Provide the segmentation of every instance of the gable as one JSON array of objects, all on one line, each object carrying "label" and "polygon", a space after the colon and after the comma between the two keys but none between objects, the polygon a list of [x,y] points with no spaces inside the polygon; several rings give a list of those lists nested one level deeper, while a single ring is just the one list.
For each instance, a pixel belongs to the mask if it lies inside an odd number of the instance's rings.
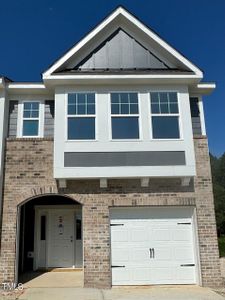
[{"label": "gable", "polygon": [[96,71],[100,70],[146,70],[150,72],[159,71],[163,74],[173,71],[185,72],[202,79],[202,72],[193,64],[163,40],[156,34],[123,8],[119,7],[107,18],[94,29],[83,39],[73,47],[69,51],[50,67],[47,71],[43,73],[43,78],[47,79],[53,75],[59,73],[61,74],[69,72],[73,73],[92,70]]},{"label": "gable", "polygon": [[155,55],[122,29],[120,28],[110,36],[95,49],[84,59],[76,65],[71,67],[70,69],[77,70],[100,69],[167,69],[169,68],[166,63],[162,61]]}]

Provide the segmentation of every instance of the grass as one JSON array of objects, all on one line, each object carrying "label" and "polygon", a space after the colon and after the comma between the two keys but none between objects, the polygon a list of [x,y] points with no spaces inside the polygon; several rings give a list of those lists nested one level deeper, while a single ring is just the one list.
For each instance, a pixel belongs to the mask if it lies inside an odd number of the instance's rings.
[{"label": "grass", "polygon": [[225,236],[222,236],[218,238],[219,248],[220,257],[225,257]]}]

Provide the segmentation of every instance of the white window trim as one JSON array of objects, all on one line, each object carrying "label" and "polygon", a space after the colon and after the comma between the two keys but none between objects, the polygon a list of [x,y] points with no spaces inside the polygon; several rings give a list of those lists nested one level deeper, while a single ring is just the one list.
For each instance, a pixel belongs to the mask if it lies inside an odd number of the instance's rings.
[{"label": "white window trim", "polygon": [[[110,91],[108,94],[108,104],[109,110],[108,108],[109,114],[109,119],[108,117],[109,123],[108,122],[109,134],[109,141],[114,142],[133,142],[142,141],[143,139],[142,134],[142,130],[141,126],[142,124],[141,120],[140,105],[140,92],[138,91],[123,91],[125,90],[121,91],[116,90],[118,91]],[[113,139],[112,136],[112,118],[115,117],[136,117],[138,118],[138,122],[139,138],[131,139]],[[138,97],[138,114],[112,114],[111,111],[111,94],[114,93],[136,93]]]},{"label": "white window trim", "polygon": [[[17,137],[20,138],[43,138],[44,136],[44,117],[45,105],[45,101],[43,100],[37,100],[32,99],[30,100],[20,100],[18,104],[18,116]],[[37,118],[30,118],[30,120],[36,119],[39,121],[38,128],[38,135],[32,136],[27,136],[23,135],[23,120],[29,119],[27,118],[23,118],[24,107],[24,103],[26,103],[27,102],[38,102],[39,104],[39,117]]]},{"label": "white window trim", "polygon": [[[149,105],[148,104],[150,119],[150,140],[155,141],[182,141],[183,139],[182,120],[181,103],[180,105],[179,92],[176,90],[150,90],[152,91],[148,91]],[[164,139],[160,138],[154,138],[153,135],[152,116],[153,117],[156,116],[177,116],[178,118],[179,131],[180,137],[178,138],[168,138]],[[174,113],[170,114],[171,113],[164,114],[160,114],[152,113],[151,108],[151,93],[155,93],[154,92],[158,93],[162,92],[167,93],[177,93],[178,107],[178,113]]]},{"label": "white window trim", "polygon": [[[66,113],[65,114],[66,118],[65,123],[65,141],[68,142],[94,142],[98,141],[97,119],[97,95],[96,91],[70,91],[66,93],[65,110]],[[92,118],[91,117],[95,119],[95,139],[68,139],[68,118],[86,118],[88,117]],[[70,94],[94,94],[95,96],[95,114],[84,114],[80,115],[74,114],[72,115],[68,114],[68,95]]]}]

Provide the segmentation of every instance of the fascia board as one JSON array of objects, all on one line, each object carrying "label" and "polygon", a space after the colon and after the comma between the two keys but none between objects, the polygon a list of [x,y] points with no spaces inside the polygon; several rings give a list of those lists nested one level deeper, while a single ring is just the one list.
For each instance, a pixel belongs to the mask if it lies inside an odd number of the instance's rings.
[{"label": "fascia board", "polygon": [[112,77],[106,76],[102,77],[96,76],[85,77],[81,76],[77,77],[70,77],[65,79],[64,77],[58,78],[58,77],[46,79],[44,81],[45,85],[50,88],[53,88],[58,85],[87,85],[94,84],[98,85],[111,84],[121,85],[126,84],[141,84],[139,85],[146,84],[180,84],[191,85],[195,85],[201,80],[195,74],[191,77],[186,77],[184,76],[180,77],[176,76],[172,77],[171,76],[167,77],[166,76],[162,77],[152,77],[146,76],[145,78],[141,77],[133,76],[125,76],[127,77],[122,76],[120,77],[116,76]]},{"label": "fascia board", "polygon": [[77,79],[93,80],[94,79],[109,79],[107,80],[116,79],[122,79],[120,80],[127,79],[176,79],[201,79],[201,77],[195,74],[189,75],[170,75],[154,74],[150,74],[142,75],[144,74],[138,75],[140,74],[128,75],[108,75],[110,74],[102,75],[75,75],[60,75],[56,74],[58,75],[52,75],[48,77],[43,78],[45,81],[50,80],[55,80],[62,79],[60,80],[72,79],[76,80]]}]

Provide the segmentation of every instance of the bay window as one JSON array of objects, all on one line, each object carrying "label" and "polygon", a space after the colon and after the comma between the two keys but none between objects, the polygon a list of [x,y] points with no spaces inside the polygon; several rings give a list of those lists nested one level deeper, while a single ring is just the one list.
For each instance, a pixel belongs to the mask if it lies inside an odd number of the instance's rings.
[{"label": "bay window", "polygon": [[177,94],[176,92],[150,92],[151,108],[152,132],[153,139],[180,139],[179,116],[179,110]]},{"label": "bay window", "polygon": [[111,93],[111,119],[112,135],[112,139],[139,139],[139,117],[138,98],[138,94],[133,92],[129,93],[121,92],[122,93],[115,92],[117,93]]},{"label": "bay window", "polygon": [[95,140],[95,93],[72,93],[68,95],[67,117],[68,121],[68,140]]}]

